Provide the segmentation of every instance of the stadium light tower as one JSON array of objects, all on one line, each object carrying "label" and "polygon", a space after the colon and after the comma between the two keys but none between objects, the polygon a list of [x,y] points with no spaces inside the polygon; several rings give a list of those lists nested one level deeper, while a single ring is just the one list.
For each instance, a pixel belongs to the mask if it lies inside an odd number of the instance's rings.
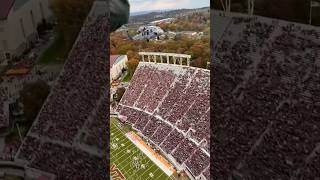
[{"label": "stadium light tower", "polygon": [[320,7],[320,2],[317,0],[311,0],[310,3],[310,9],[309,14],[310,12],[309,17],[309,23],[311,26],[312,22],[312,8],[316,7]]},{"label": "stadium light tower", "polygon": [[248,13],[249,15],[253,15],[254,13],[254,1],[256,0],[248,0]]}]

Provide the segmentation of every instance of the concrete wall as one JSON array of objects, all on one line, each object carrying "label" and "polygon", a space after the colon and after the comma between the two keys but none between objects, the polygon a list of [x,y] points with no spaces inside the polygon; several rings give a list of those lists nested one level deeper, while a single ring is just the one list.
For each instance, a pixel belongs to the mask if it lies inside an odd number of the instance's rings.
[{"label": "concrete wall", "polygon": [[0,56],[4,57],[4,52],[7,52],[13,55],[20,55],[25,49],[28,45],[29,42],[37,38],[37,34],[36,27],[37,29],[37,24],[41,22],[43,18],[48,19],[52,16],[52,14],[49,8],[49,0],[28,0],[26,3],[17,8],[13,6],[10,11],[7,20],[0,22]]}]

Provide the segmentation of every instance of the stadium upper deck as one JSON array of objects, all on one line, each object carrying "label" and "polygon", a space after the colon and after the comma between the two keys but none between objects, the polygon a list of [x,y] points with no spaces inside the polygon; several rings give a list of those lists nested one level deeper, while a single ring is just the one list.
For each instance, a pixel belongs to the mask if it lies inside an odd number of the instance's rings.
[{"label": "stadium upper deck", "polygon": [[211,146],[213,157],[214,166],[212,174],[213,179],[231,177],[243,179],[313,179],[320,176],[319,166],[320,132],[319,118],[320,114],[320,95],[319,86],[320,78],[319,74],[320,66],[320,29],[317,27],[262,17],[241,15],[232,13],[224,16],[222,12],[216,11],[213,15],[212,19],[214,26],[212,33],[214,48],[212,49],[213,63],[213,117],[211,128],[213,139]]},{"label": "stadium upper deck", "polygon": [[107,107],[108,95],[108,76],[104,73],[108,71],[108,30],[109,23],[107,17],[99,15],[96,19],[91,17],[84,25],[72,50],[71,51],[62,71],[51,91],[36,120],[28,133],[15,158],[16,161],[24,163],[30,167],[54,174],[60,179],[106,179],[108,175],[106,173],[106,168],[108,168],[106,161],[107,136],[105,131],[108,117]]},{"label": "stadium upper deck", "polygon": [[210,180],[209,173],[210,157],[209,153],[210,141],[210,134],[209,115],[210,109],[209,102],[210,74],[208,70],[186,66],[158,63],[140,62],[138,67],[130,83],[129,87],[126,91],[119,104],[118,109],[120,115],[124,116],[126,121],[166,154],[169,159],[181,170],[186,168],[191,172],[192,176],[197,177],[203,176]]}]

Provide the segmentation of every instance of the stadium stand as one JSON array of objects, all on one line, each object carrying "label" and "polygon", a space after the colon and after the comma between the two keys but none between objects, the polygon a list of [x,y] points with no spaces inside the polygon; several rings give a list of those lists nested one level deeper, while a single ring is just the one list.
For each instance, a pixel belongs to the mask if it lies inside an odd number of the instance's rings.
[{"label": "stadium stand", "polygon": [[0,129],[3,128],[8,127],[9,125],[9,105],[7,101],[7,97],[6,93],[5,88],[1,88],[0,86]]},{"label": "stadium stand", "polygon": [[231,22],[230,18],[221,16],[219,18],[215,18],[215,19],[216,20],[212,21],[212,25],[213,29],[212,27],[213,34],[215,34],[215,38],[213,38],[213,40],[212,44],[214,47],[219,40],[221,36],[222,38],[222,36],[225,31],[225,30],[230,23]]},{"label": "stadium stand", "polygon": [[36,120],[28,133],[15,158],[16,162],[22,162],[30,167],[54,174],[60,179],[104,179],[108,178],[107,171],[108,167],[106,154],[107,132],[106,132],[108,116],[108,88],[109,80],[105,73],[108,71],[109,63],[108,47],[109,22],[106,16],[99,15],[97,18],[88,18],[81,30],[64,66]]},{"label": "stadium stand", "polygon": [[[210,108],[209,104],[210,76],[210,71],[203,69],[178,65],[147,62],[140,62],[128,88],[122,98],[118,106],[117,110],[122,117],[138,131],[166,154],[174,164],[182,169],[188,169],[193,177],[206,176],[203,172],[209,165],[209,153],[208,148],[203,146],[208,145],[210,136],[209,129],[209,116]],[[195,164],[190,162],[194,160],[204,160]]]},{"label": "stadium stand", "polygon": [[[212,49],[213,59],[213,84],[212,88],[214,102],[212,107],[214,120],[211,124],[211,131],[212,135],[211,150],[214,155],[211,175],[213,179],[289,179],[293,180],[300,179],[313,179],[320,176],[319,166],[320,162],[320,126],[319,122],[320,110],[319,72],[320,68],[320,29],[316,27],[257,16],[249,16],[229,13],[229,14],[221,15],[219,11],[213,14],[213,22],[221,22],[223,18],[230,21],[228,27],[221,30],[214,30],[212,36],[216,46]],[[219,23],[213,29],[219,29]]]},{"label": "stadium stand", "polygon": [[17,163],[10,161],[0,161],[0,170],[2,173],[2,178],[5,179],[35,179],[40,180],[38,179],[52,180],[56,179],[55,175],[49,173],[26,167],[22,164]]}]

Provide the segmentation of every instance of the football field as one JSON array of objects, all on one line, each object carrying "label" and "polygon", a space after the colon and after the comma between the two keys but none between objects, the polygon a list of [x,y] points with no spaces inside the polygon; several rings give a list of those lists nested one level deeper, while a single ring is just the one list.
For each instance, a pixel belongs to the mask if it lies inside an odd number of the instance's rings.
[{"label": "football field", "polygon": [[124,179],[131,180],[169,180],[173,179],[169,177],[155,164],[139,149],[127,138],[122,130],[117,126],[117,121],[111,120],[110,129],[111,130],[110,135],[110,159],[111,167],[110,172],[113,180],[120,180]]}]

